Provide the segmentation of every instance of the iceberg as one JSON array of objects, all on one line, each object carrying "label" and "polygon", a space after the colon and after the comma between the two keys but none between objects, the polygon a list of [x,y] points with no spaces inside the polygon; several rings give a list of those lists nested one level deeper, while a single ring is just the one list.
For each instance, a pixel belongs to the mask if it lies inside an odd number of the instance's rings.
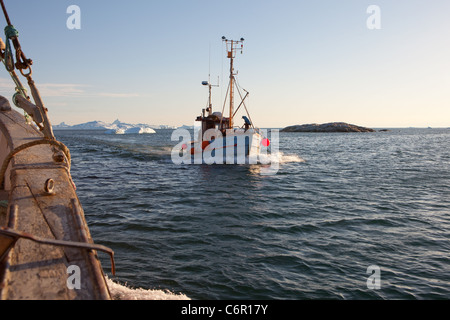
[{"label": "iceberg", "polygon": [[110,129],[104,132],[107,134],[125,134],[125,130],[121,129]]},{"label": "iceberg", "polygon": [[53,128],[56,130],[102,130],[108,134],[153,134],[157,132],[153,129],[174,129],[177,127],[172,127],[165,125],[154,126],[146,124],[136,124],[124,123],[117,119],[113,123],[109,123],[101,121],[92,121],[80,124],[74,125],[69,125],[63,122],[58,125],[54,125]]},{"label": "iceberg", "polygon": [[109,125],[106,123],[102,121],[93,121],[89,122],[72,126],[71,125],[71,129],[76,130],[97,130],[104,129],[102,130],[109,129],[110,129]]},{"label": "iceberg", "polygon": [[151,134],[156,133],[156,131],[150,128],[140,127],[133,127],[125,130],[125,134]]}]

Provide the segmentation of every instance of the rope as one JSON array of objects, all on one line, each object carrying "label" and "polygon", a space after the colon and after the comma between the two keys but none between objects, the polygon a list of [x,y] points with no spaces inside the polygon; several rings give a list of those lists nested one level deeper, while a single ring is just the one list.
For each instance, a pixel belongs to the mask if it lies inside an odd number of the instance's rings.
[{"label": "rope", "polygon": [[5,57],[5,64],[7,71],[12,72],[14,69],[14,62],[11,47],[10,39],[15,38],[19,36],[19,32],[11,25],[9,25],[5,27],[5,38],[6,42]]},{"label": "rope", "polygon": [[[5,28],[6,47],[5,52],[5,57],[8,61],[7,70],[10,71],[14,70],[14,66],[25,76],[31,74],[31,70],[30,66],[32,65],[32,59],[27,59],[21,48],[18,38],[19,34],[18,30],[12,25],[8,24]],[[16,62],[14,65],[14,60],[12,56],[12,52],[11,48],[10,39],[13,43],[14,47],[16,51]],[[25,69],[29,69],[29,74],[24,74],[23,70],[27,70]]]},{"label": "rope", "polygon": [[13,25],[9,25],[5,27],[5,34],[8,39],[11,39],[13,37],[17,37],[19,36],[19,32],[18,32]]},{"label": "rope", "polygon": [[[4,4],[3,0],[0,0],[0,3],[7,23],[7,27],[5,28],[5,32],[8,52],[11,52],[10,47],[9,40],[11,39],[15,49],[16,49],[16,55],[17,61],[15,66],[19,71],[26,76],[23,72],[24,69],[30,69],[29,75],[31,74],[31,70],[30,66],[32,65],[32,59],[27,59],[21,48],[20,41],[19,43],[18,36],[19,34],[10,21],[8,13]],[[12,59],[12,69],[14,69],[14,62],[12,56],[12,52],[8,57]],[[12,71],[9,68],[8,71]]]},{"label": "rope", "polygon": [[[32,73],[31,65],[33,64],[32,59],[27,59],[21,48],[19,40],[19,32],[11,23],[5,6],[3,0],[0,0],[1,6],[7,22],[7,25],[4,30],[5,32],[5,49],[4,53],[0,49],[0,55],[7,71],[9,72],[16,86],[16,93],[13,97],[13,101],[16,106],[20,107],[17,103],[16,95],[21,95],[26,99],[30,101],[25,88],[23,87],[14,71],[15,67],[26,78],[30,87],[32,96],[43,118],[43,123],[41,124],[34,119],[36,124],[43,133],[45,138],[51,140],[55,139],[50,122],[47,116],[47,110],[44,106],[38,90],[35,85],[31,77]],[[27,123],[31,123],[29,115],[25,112],[25,116]],[[14,60],[12,47],[14,45],[16,62]]]},{"label": "rope", "polygon": [[71,158],[69,149],[62,143],[58,141],[54,140],[42,139],[43,140],[38,140],[27,143],[20,146],[11,151],[5,159],[1,168],[0,173],[0,190],[4,190],[4,180],[6,171],[11,160],[16,154],[26,149],[37,145],[48,144],[59,147],[66,157],[69,168],[69,172],[70,170]]},{"label": "rope", "polygon": [[[15,37],[16,39],[20,33],[12,25],[8,25],[5,29],[5,38],[6,42],[5,47],[5,52],[1,54],[2,61],[4,64],[6,69],[9,73],[12,79],[16,86],[15,91],[17,92],[13,96],[12,100],[15,105],[20,108],[16,100],[16,96],[19,95],[23,96],[25,99],[30,100],[27,94],[27,91],[22,84],[18,78],[14,70],[14,61],[11,48],[10,39]],[[30,123],[30,118],[28,114],[24,111],[24,116],[27,122]],[[37,124],[40,129],[42,127],[38,124]],[[20,71],[23,74],[22,68]],[[30,70],[31,73],[31,67]]]}]

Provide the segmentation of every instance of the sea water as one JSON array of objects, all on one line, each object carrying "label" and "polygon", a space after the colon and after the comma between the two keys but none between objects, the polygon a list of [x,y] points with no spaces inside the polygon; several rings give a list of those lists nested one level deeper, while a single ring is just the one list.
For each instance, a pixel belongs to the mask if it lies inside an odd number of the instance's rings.
[{"label": "sea water", "polygon": [[108,135],[101,131],[55,131],[57,138],[69,147],[72,155],[72,173],[91,233],[96,243],[108,246],[115,251],[116,276],[111,276],[109,258],[99,253],[113,296],[118,299],[450,299],[450,129],[416,129],[410,128],[371,133],[280,133],[278,160],[280,169],[274,175],[261,175],[262,165],[174,165],[170,156],[174,143],[170,139],[172,130],[156,130],[155,134],[133,135]]}]

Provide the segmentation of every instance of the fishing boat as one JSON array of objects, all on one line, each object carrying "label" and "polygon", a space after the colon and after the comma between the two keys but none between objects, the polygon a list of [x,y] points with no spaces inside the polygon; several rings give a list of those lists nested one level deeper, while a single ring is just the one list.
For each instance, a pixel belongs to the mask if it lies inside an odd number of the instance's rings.
[{"label": "fishing boat", "polygon": [[[24,113],[14,110],[8,99],[0,96],[0,290],[0,300],[95,300],[112,299],[97,252],[103,252],[111,256],[111,272],[114,273],[114,255],[113,250],[93,242],[70,172],[71,159],[69,149],[62,143],[56,140],[44,105],[36,85],[32,79],[31,60],[27,59],[20,45],[17,32],[10,21],[3,0],[0,1],[7,22],[5,42],[0,41],[0,56],[17,89],[11,101]],[[19,72],[26,78],[33,100],[29,97],[18,76]]]},{"label": "fishing boat", "polygon": [[[244,89],[246,95],[243,95],[236,79],[237,73],[234,68],[234,62],[237,51],[242,53],[244,39],[236,40],[230,40],[225,37],[221,38],[226,45],[227,57],[230,61],[230,73],[228,86],[225,100],[223,105],[222,112],[214,112],[211,100],[211,89],[213,86],[208,80],[201,83],[209,88],[209,96],[207,108],[202,109],[202,114],[195,119],[201,124],[194,140],[189,145],[183,145],[183,148],[189,148],[191,156],[195,159],[200,159],[207,164],[217,163],[238,164],[249,163],[256,160],[261,151],[261,146],[269,146],[269,141],[263,137],[259,129],[255,127],[248,111],[245,101],[250,93]],[[242,109],[245,109],[246,114],[242,116],[243,122],[241,126],[236,125],[237,112]],[[235,108],[235,96],[239,96],[240,102]],[[228,107],[227,114],[225,114],[226,105]]]}]

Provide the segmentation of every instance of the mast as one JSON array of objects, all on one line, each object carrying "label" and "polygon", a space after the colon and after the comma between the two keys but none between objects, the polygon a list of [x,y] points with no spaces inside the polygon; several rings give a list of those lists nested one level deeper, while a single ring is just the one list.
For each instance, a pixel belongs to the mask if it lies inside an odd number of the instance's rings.
[{"label": "mast", "polygon": [[[210,75],[208,78],[209,80],[207,81],[202,81],[202,85],[207,86],[208,86],[209,90],[209,93],[207,106],[206,111],[207,111],[209,116],[212,115],[212,99],[211,101],[212,90],[211,92],[212,87],[219,87],[219,84],[215,85],[212,85],[210,79]],[[218,81],[219,83],[219,80]]]},{"label": "mast", "polygon": [[229,110],[230,114],[229,119],[229,128],[232,129],[233,127],[233,121],[234,97],[233,93],[234,85],[234,69],[233,64],[234,60],[233,51],[233,46],[234,42],[235,41],[231,40],[231,52],[229,52],[228,56],[230,59],[230,106]]},{"label": "mast", "polygon": [[237,50],[240,50],[242,54],[244,37],[239,40],[229,40],[223,35],[222,40],[227,44],[227,56],[230,60],[230,75],[229,92],[230,96],[229,97],[230,101],[229,110],[229,128],[232,129],[233,127],[234,104],[234,88],[235,80],[234,75],[235,77],[234,68],[234,60]]}]

